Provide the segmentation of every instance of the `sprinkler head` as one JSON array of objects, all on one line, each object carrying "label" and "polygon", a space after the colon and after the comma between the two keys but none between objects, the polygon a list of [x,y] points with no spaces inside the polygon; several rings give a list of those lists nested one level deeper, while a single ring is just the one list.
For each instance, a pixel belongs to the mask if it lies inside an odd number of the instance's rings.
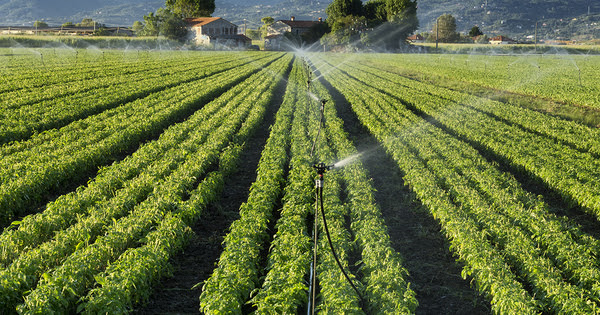
[{"label": "sprinkler head", "polygon": [[324,99],[321,100],[322,105],[321,106],[321,110],[324,111],[325,105],[328,100]]},{"label": "sprinkler head", "polygon": [[320,163],[314,164],[313,167],[314,168],[317,170],[317,174],[321,175],[325,173],[326,171],[330,170],[335,166],[333,165],[326,165],[325,163],[321,162]]}]

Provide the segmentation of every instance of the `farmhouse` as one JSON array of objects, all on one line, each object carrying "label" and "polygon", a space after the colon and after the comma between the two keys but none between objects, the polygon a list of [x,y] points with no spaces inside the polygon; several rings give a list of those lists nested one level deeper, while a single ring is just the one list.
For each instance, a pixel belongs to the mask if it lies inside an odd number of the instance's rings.
[{"label": "farmhouse", "polygon": [[300,36],[305,33],[310,31],[312,27],[320,23],[323,23],[322,18],[319,18],[318,21],[306,21],[296,20],[294,16],[291,16],[290,20],[279,20],[270,25],[267,30],[267,35],[265,38],[265,50],[282,50],[282,42],[286,33],[291,34],[295,36]]},{"label": "farmhouse", "polygon": [[505,36],[499,35],[501,36],[497,36],[490,38],[489,43],[493,45],[515,44],[517,43],[517,42]]},{"label": "farmhouse", "polygon": [[293,15],[289,20],[279,20],[269,26],[267,31],[267,35],[282,35],[286,33],[290,33],[298,36],[303,34],[309,31],[313,26],[322,22],[321,18],[317,21],[297,21]]},{"label": "farmhouse", "polygon": [[249,46],[251,43],[251,39],[242,34],[238,34],[238,26],[220,17],[201,17],[199,18],[190,18],[185,20],[191,28],[192,40],[199,45],[211,45],[209,44],[231,47],[243,48]]}]

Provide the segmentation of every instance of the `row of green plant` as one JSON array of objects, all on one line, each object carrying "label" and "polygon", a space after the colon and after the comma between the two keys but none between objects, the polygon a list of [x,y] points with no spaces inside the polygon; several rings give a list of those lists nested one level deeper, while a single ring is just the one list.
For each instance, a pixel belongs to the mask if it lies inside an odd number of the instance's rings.
[{"label": "row of green plant", "polygon": [[[316,310],[325,314],[336,314],[342,309],[344,313],[355,314],[363,313],[363,308],[368,306],[360,300],[364,292],[364,287],[349,267],[354,267],[355,263],[349,260],[351,253],[354,249],[353,237],[352,232],[348,230],[346,220],[349,216],[350,209],[343,199],[343,176],[342,172],[329,171],[324,174],[324,185],[322,197],[323,209],[319,209],[320,205],[314,210],[317,217],[317,258],[316,273],[318,288],[312,288],[320,291],[319,298],[315,303]],[[316,92],[316,82],[311,82],[310,91],[298,94],[298,103],[304,104],[306,133],[314,144],[314,162],[325,162],[330,164],[338,159],[330,143],[334,140],[326,125],[322,125],[320,135],[318,129],[310,126],[318,126],[321,122],[321,104],[320,100],[328,100],[327,108],[333,107],[327,94],[308,94]],[[358,294],[342,273],[336,261],[329,243],[329,237],[336,256],[356,289],[363,293]],[[313,78],[305,72],[298,85]],[[327,228],[322,218],[323,210],[325,213]],[[335,116],[335,111],[330,115]]]},{"label": "row of green plant", "polygon": [[[570,225],[566,225],[547,213],[545,208],[531,196],[523,193],[512,178],[503,176],[463,143],[457,141],[411,113],[394,99],[367,85],[337,74],[328,76],[348,97],[359,117],[384,144],[406,174],[405,178],[423,202],[441,222],[455,249],[467,265],[465,273],[472,273],[481,290],[492,296],[492,306],[497,311],[502,312],[524,308],[519,312],[534,311],[540,307],[517,281],[517,277],[509,271],[507,261],[544,301],[547,308],[557,312],[594,312],[594,295],[587,291],[595,281],[594,274],[598,272],[592,254],[597,246],[594,241]],[[563,277],[572,277],[578,272],[592,280],[578,287],[563,281]],[[475,248],[493,255],[486,257],[474,253]],[[377,98],[367,98],[353,91],[362,91]],[[539,249],[539,245],[549,253],[547,259]],[[556,270],[555,263],[564,270]],[[492,237],[492,243],[488,242],[487,237]],[[573,256],[580,258],[575,263]],[[515,223],[523,229],[515,228]],[[582,280],[576,278],[577,285]],[[504,295],[510,292],[515,296]]]},{"label": "row of green plant", "polygon": [[[397,76],[395,73],[387,70],[391,69],[384,64],[372,64],[368,66],[357,63],[352,63],[347,66],[370,74],[375,79],[388,81],[390,90],[397,86],[447,100],[451,100],[465,106],[470,107],[531,132],[538,133],[557,140],[583,151],[592,153],[600,156],[600,130],[576,122],[567,120],[521,107],[513,104],[500,102],[441,87],[431,84],[427,84]],[[341,61],[335,60],[336,63]]]},{"label": "row of green plant", "polygon": [[[390,238],[381,211],[375,201],[374,194],[375,190],[370,182],[368,174],[359,159],[343,167],[341,173],[347,196],[344,202],[349,209],[350,225],[356,247],[356,251],[360,253],[361,260],[360,271],[367,301],[367,312],[372,313],[391,314],[414,313],[418,304],[415,294],[407,280],[408,272],[402,265],[402,258],[392,247]],[[355,156],[358,152],[344,130],[344,121],[338,117],[336,101],[320,82],[316,82],[311,85],[315,92],[323,99],[328,99],[330,103],[325,109],[326,127],[326,136],[339,159]]]},{"label": "row of green plant", "polygon": [[[241,313],[245,302],[249,299],[258,313],[300,312],[307,302],[308,276],[312,252],[310,248],[310,224],[314,217],[314,191],[311,180],[315,174],[310,165],[318,160],[333,162],[336,158],[335,150],[339,150],[338,155],[357,153],[343,130],[343,122],[338,118],[334,106],[326,106],[326,125],[318,138],[317,129],[310,126],[318,126],[320,102],[316,101],[317,95],[307,93],[305,83],[309,78],[306,67],[297,61],[291,75],[283,103],[259,167],[259,177],[254,184],[248,202],[241,207],[241,218],[233,224],[225,242],[226,247],[212,276],[205,282],[200,300],[202,311],[209,314],[228,312]],[[342,171],[332,171],[326,174],[324,201],[328,225],[334,247],[346,270],[349,264],[348,255],[358,245],[364,264],[361,268],[366,284],[357,283],[355,275],[349,275],[367,298],[365,306],[341,273],[331,253],[319,214],[319,234],[317,276],[320,291],[316,308],[325,313],[362,313],[365,308],[370,312],[392,314],[414,312],[417,302],[405,279],[408,272],[401,266],[401,257],[392,249],[381,214],[374,201],[373,188],[366,182],[367,174],[359,164]],[[272,217],[273,206],[277,201],[284,174],[286,146],[280,143],[286,139],[291,142],[291,164],[283,201],[283,208],[269,252],[266,275],[260,288],[262,269],[261,251],[268,241],[267,220]],[[315,81],[312,85],[322,98],[331,98],[325,88]],[[343,186],[350,188],[348,200],[341,199]],[[315,156],[311,158],[309,149],[315,140]],[[352,231],[347,230],[346,223],[349,215],[352,222]],[[277,149],[269,147],[271,142],[281,145]],[[260,176],[264,173],[278,175],[272,177]]]},{"label": "row of green plant", "polygon": [[[61,92],[65,94],[71,90],[73,94],[79,86],[85,87],[87,82],[95,82],[102,83],[104,79],[143,72],[149,73],[153,70],[164,71],[171,67],[179,65],[183,66],[194,62],[201,63],[211,60],[215,61],[228,59],[225,54],[220,55],[172,54],[178,58],[159,58],[157,53],[146,52],[138,59],[128,61],[124,59],[122,53],[111,51],[100,52],[103,60],[84,64],[64,63],[72,56],[83,53],[77,50],[60,50],[56,52],[41,50],[40,54],[43,54],[44,65],[37,67],[28,66],[15,62],[23,55],[0,49],[0,59],[3,64],[0,73],[7,75],[0,89],[4,107],[6,101],[16,103],[20,100],[11,100],[13,95],[20,97],[39,98],[57,95]],[[17,94],[20,89],[32,90],[37,88],[37,93]],[[48,90],[40,88],[45,86]],[[38,61],[42,58],[37,56]]]},{"label": "row of green plant", "polygon": [[290,128],[295,105],[293,93],[286,93],[277,114],[257,168],[257,176],[255,181],[251,186],[248,200],[240,206],[240,218],[232,223],[224,240],[224,249],[220,256],[217,267],[209,278],[204,282],[200,299],[200,308],[202,312],[209,314],[232,312],[240,314],[243,307],[252,292],[259,283],[259,278],[262,274],[262,259],[261,254],[270,238],[268,229],[269,223],[274,219],[274,215],[284,187],[290,142]]},{"label": "row of green plant", "polygon": [[[74,222],[77,216],[88,214],[92,209],[97,209],[101,215],[108,215],[111,209],[119,209],[128,203],[145,199],[152,189],[154,181],[166,176],[189,155],[201,150],[204,146],[199,146],[213,131],[223,119],[233,105],[226,103],[224,99],[220,97],[219,101],[210,102],[187,120],[185,124],[180,124],[175,128],[170,127],[160,136],[159,141],[149,142],[122,161],[101,169],[93,180],[88,183],[86,189],[80,189],[59,197],[54,201],[47,204],[45,211],[38,214],[27,216],[15,226],[19,228],[6,231],[0,236],[0,259],[1,265],[6,266],[25,248],[33,248],[53,235],[58,230],[64,229]],[[100,207],[97,202],[106,201]],[[108,198],[115,196],[110,201],[106,202]],[[230,91],[224,95],[232,95]],[[110,215],[106,220],[111,221]],[[246,93],[239,93],[242,97]]]},{"label": "row of green plant", "polygon": [[201,64],[204,60],[229,59],[228,54],[223,52],[204,52],[200,55],[196,52],[190,52],[172,51],[168,52],[158,51],[138,51],[92,50],[88,51],[65,48],[47,49],[35,49],[16,48],[14,49],[0,49],[0,71],[3,75],[3,83],[0,87],[1,93],[23,89],[39,88],[45,86],[51,86],[63,83],[83,83],[88,80],[110,76],[117,76],[138,71],[142,69],[156,69],[168,67],[179,64],[186,64],[195,60]]},{"label": "row of green plant", "polygon": [[539,55],[475,55],[461,54],[455,55],[403,54],[400,58],[396,55],[366,55],[357,57],[364,64],[387,65],[390,70],[399,73],[406,71],[428,77],[442,76],[449,79],[474,83],[486,87],[551,99],[577,106],[585,106],[595,108],[600,108],[600,91],[596,83],[600,78],[600,56],[594,55],[577,55],[561,54]]},{"label": "row of green plant", "polygon": [[[597,157],[597,139],[587,140],[595,134],[589,127],[579,126],[580,132],[572,132],[568,143],[578,143],[580,138],[583,145],[569,145],[550,137],[535,129],[546,130],[551,128],[543,125],[531,130],[497,117],[491,116],[477,109],[477,105],[469,106],[469,103],[464,104],[460,94],[454,93],[442,94],[440,90],[430,86],[426,86],[419,89],[414,88],[415,82],[403,87],[402,80],[398,79],[400,83],[393,81],[381,86],[380,90],[396,97],[398,102],[403,102],[423,113],[434,118],[445,127],[501,157],[505,161],[525,173],[537,177],[560,194],[566,202],[579,205],[596,216],[600,216],[600,185],[598,185],[600,162]],[[437,91],[430,94],[422,92],[424,90]],[[568,126],[576,123],[564,123]]]},{"label": "row of green plant", "polygon": [[[111,264],[103,274],[95,278],[102,286],[89,292],[79,309],[91,314],[121,312],[130,310],[133,305],[147,299],[152,291],[152,286],[168,269],[168,260],[182,245],[185,238],[180,236],[184,233],[174,233],[171,224],[165,224],[161,223],[158,228],[146,237],[149,241],[144,246],[129,250],[115,263]],[[178,228],[174,231],[182,231],[200,218],[203,210],[209,202],[216,199],[224,184],[224,179],[233,172],[245,145],[236,145],[225,152],[221,158],[218,172],[211,173],[191,195],[190,199],[183,204],[167,222],[172,221]],[[268,69],[254,79],[263,81],[259,86],[251,85],[255,88],[248,96],[237,96],[245,102],[254,104],[255,108],[236,136],[233,143],[241,143],[249,138],[264,116],[268,105],[272,102],[274,88],[279,84],[279,80],[270,80],[273,72],[281,75],[288,71],[289,58],[285,58],[278,62],[278,68]],[[234,93],[238,93],[242,90],[249,90],[248,87],[236,87]]]},{"label": "row of green plant", "polygon": [[209,77],[161,91],[118,107],[70,124],[58,130],[54,129],[35,136],[26,141],[14,143],[1,149],[15,153],[4,156],[0,164],[0,213],[2,225],[6,225],[11,220],[17,216],[31,212],[30,207],[45,200],[46,194],[61,190],[61,187],[69,182],[80,182],[100,166],[108,163],[117,156],[134,148],[141,142],[160,132],[173,123],[186,117],[220,94],[257,72],[259,66],[265,66],[282,55],[272,55],[267,60],[237,68]]},{"label": "row of green plant", "polygon": [[104,49],[146,49],[177,48],[181,46],[180,41],[170,40],[165,38],[147,37],[96,37],[92,38],[88,37],[84,38],[69,36],[2,36],[0,39],[0,47],[16,47],[38,48],[51,47],[55,46],[60,47],[66,46],[76,48],[87,48],[91,46],[98,47]]},{"label": "row of green plant", "polygon": [[288,81],[288,87],[285,94],[292,93],[292,99],[287,99],[296,103],[291,128],[291,134],[289,173],[282,201],[283,205],[280,213],[280,217],[275,226],[276,232],[271,243],[268,258],[266,275],[260,288],[250,301],[258,313],[293,313],[300,312],[307,301],[308,284],[305,279],[308,275],[312,257],[311,252],[311,232],[308,222],[314,206],[314,190],[313,185],[314,171],[311,164],[310,153],[311,144],[306,131],[305,110],[301,110],[303,105],[297,97],[305,91],[298,84],[302,77],[303,72],[302,65],[297,61]]},{"label": "row of green plant", "polygon": [[[92,288],[96,287],[80,305],[78,311],[109,313],[119,312],[129,309],[135,301],[148,296],[151,284],[156,282],[158,276],[165,274],[168,257],[181,247],[188,230],[185,226],[197,220],[206,204],[218,195],[219,188],[223,186],[223,177],[230,173],[242,150],[239,146],[259,124],[271,99],[274,84],[264,78],[271,75],[269,71],[280,71],[286,67],[288,60],[281,59],[269,69],[251,77],[215,101],[225,115],[214,115],[218,125],[210,131],[208,136],[200,134],[183,153],[185,157],[164,180],[154,180],[152,191],[144,201],[130,204],[131,214],[109,222],[103,227],[104,234],[87,240],[75,246],[73,254],[58,255],[58,259],[49,259],[60,262],[54,270],[42,271],[41,279],[35,288],[25,298],[25,303],[18,307],[21,313],[74,312],[80,299]],[[194,134],[188,127],[206,123],[207,121],[193,117],[189,121],[171,127],[175,129],[182,125]],[[219,159],[221,154],[220,168],[216,171],[208,173]],[[46,244],[60,245],[56,236],[54,240]],[[193,147],[201,144],[204,137],[203,144],[194,152]],[[265,82],[255,87],[256,80]],[[113,303],[104,303],[108,297]],[[67,230],[75,230],[75,226]],[[13,263],[9,269],[17,264]]]},{"label": "row of green plant", "polygon": [[[153,69],[148,72],[139,72],[135,75],[121,76],[113,76],[104,79],[102,83],[97,80],[87,80],[80,84],[68,84],[73,86],[70,91],[62,85],[43,87],[44,91],[57,91],[66,95],[41,95],[40,90],[29,90],[20,98],[13,95],[7,95],[12,101],[7,103],[0,115],[0,138],[3,142],[18,141],[45,130],[63,127],[73,121],[97,114],[120,105],[136,100],[175,86],[218,74],[236,67],[242,66],[244,61],[249,62],[242,57],[235,62],[223,60],[213,63],[207,60],[201,61],[206,67],[199,68],[196,61],[178,66],[174,64],[166,67],[162,70]],[[23,91],[17,92],[22,95]]]},{"label": "row of green plant", "polygon": [[[535,130],[531,131],[514,124],[506,123],[501,119],[488,115],[468,106],[462,106],[460,98],[448,93],[444,98],[417,93],[414,89],[406,89],[401,92],[397,88],[384,90],[411,104],[418,110],[434,118],[447,128],[493,152],[512,165],[526,173],[539,178],[549,186],[557,191],[568,203],[577,204],[596,216],[600,216],[600,187],[598,183],[600,164],[596,151],[598,146],[588,145],[589,150],[578,150],[577,145],[566,145],[552,137],[538,134]],[[593,143],[598,140],[583,140],[593,138],[595,132],[586,127],[582,127],[582,132],[572,137],[570,143],[576,143],[580,138],[582,143]],[[541,126],[540,129],[550,129]],[[466,115],[469,119],[465,120]]]}]

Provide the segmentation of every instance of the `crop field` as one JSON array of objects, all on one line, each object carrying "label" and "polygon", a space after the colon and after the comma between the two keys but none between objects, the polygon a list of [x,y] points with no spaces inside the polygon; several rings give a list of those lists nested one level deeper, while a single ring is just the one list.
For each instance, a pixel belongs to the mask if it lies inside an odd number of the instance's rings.
[{"label": "crop field", "polygon": [[[74,49],[60,48],[2,48],[0,56],[0,314],[119,314],[124,313],[289,314],[304,313],[312,307],[322,314],[510,314],[600,314],[600,86],[600,57],[592,55],[358,54]],[[316,163],[328,164],[321,196],[315,192]]]}]

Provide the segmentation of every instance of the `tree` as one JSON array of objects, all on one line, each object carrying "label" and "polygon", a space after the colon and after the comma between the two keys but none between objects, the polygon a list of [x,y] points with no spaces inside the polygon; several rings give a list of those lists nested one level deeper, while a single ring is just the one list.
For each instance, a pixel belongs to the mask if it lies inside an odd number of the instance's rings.
[{"label": "tree", "polygon": [[246,36],[251,39],[254,40],[259,40],[260,38],[260,31],[249,28],[249,29],[246,30]]},{"label": "tree", "polygon": [[36,28],[47,28],[48,26],[49,25],[45,22],[38,20],[34,22],[33,26]]},{"label": "tree", "polygon": [[166,6],[170,11],[183,17],[183,18],[202,17],[210,17],[216,8],[215,4],[215,0],[166,0]]},{"label": "tree", "polygon": [[274,23],[275,21],[273,17],[267,16],[268,17],[264,17],[260,20],[264,23],[263,24],[260,29],[261,34],[262,38],[266,37],[268,34],[268,27]]},{"label": "tree", "polygon": [[363,10],[364,14],[370,25],[379,25],[384,22],[387,21],[386,0],[370,0],[364,4]]},{"label": "tree", "polygon": [[432,36],[435,41],[436,37],[440,42],[448,43],[455,42],[461,37],[456,31],[456,20],[452,15],[448,14],[444,14],[439,17],[436,22],[432,31]]},{"label": "tree", "polygon": [[141,31],[139,35],[144,36],[158,36],[159,32],[159,18],[153,13],[155,12],[150,12],[149,14],[144,16],[144,27]]},{"label": "tree", "polygon": [[76,25],[72,22],[66,22],[62,24],[62,27],[73,27]]},{"label": "tree", "polygon": [[314,25],[305,33],[301,35],[303,42],[310,44],[314,43],[320,40],[326,33],[330,32],[330,29],[327,23],[321,22]]},{"label": "tree", "polygon": [[134,33],[138,34],[144,29],[144,25],[143,23],[139,21],[135,21],[132,26],[132,29]]},{"label": "tree", "polygon": [[109,36],[110,34],[110,33],[106,28],[102,27],[99,27],[93,34],[93,36]]},{"label": "tree", "polygon": [[473,26],[469,32],[469,37],[476,37],[482,35],[484,35],[483,34],[479,28],[478,26]]},{"label": "tree", "polygon": [[326,14],[327,14],[330,25],[340,19],[349,16],[362,16],[362,0],[333,0],[326,9]]},{"label": "tree", "polygon": [[175,40],[180,40],[184,39],[187,35],[188,31],[186,22],[177,15],[169,10],[161,10],[160,7],[157,11],[157,15],[159,18],[159,34],[167,38]]},{"label": "tree", "polygon": [[96,27],[100,28],[101,27],[105,27],[105,25],[97,22],[90,18],[84,18],[80,23],[76,24],[76,26],[81,27]]},{"label": "tree", "polygon": [[138,34],[142,36],[163,36],[172,39],[183,39],[188,33],[186,22],[180,18],[180,16],[167,9],[159,8],[156,13],[150,12],[148,15],[144,16],[144,27]]},{"label": "tree", "polygon": [[406,43],[406,38],[417,30],[419,24],[416,13],[416,9],[417,5],[415,0],[371,0],[365,3],[364,12],[368,20],[368,27],[374,29],[364,36],[363,42],[368,45],[380,49],[397,49]]}]

